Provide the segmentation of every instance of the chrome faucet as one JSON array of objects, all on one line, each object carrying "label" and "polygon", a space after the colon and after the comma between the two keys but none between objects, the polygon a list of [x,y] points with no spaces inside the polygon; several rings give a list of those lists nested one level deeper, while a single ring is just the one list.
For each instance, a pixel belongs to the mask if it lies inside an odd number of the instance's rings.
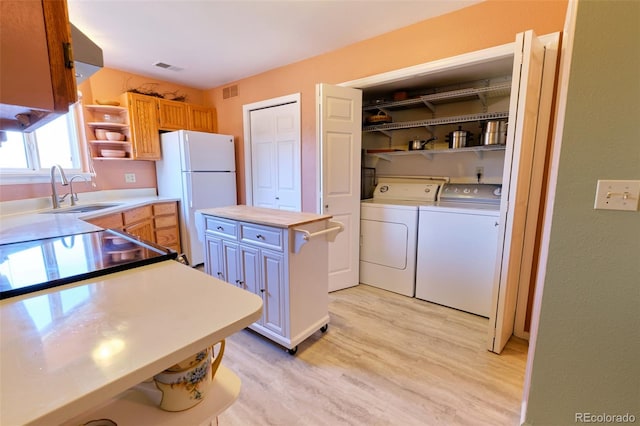
[{"label": "chrome faucet", "polygon": [[75,206],[77,201],[78,201],[78,194],[73,192],[73,187],[72,183],[76,178],[80,178],[86,182],[88,182],[87,178],[81,175],[74,175],[69,179],[69,183],[70,189],[69,193],[62,197],[63,200],[68,194],[70,197],[71,206]]},{"label": "chrome faucet", "polygon": [[64,198],[60,198],[57,193],[55,179],[55,170],[58,170],[61,178],[61,182],[63,186],[70,185],[61,166],[55,163],[51,168],[51,186],[52,196],[51,194],[53,208],[55,209],[60,208],[60,203]]}]

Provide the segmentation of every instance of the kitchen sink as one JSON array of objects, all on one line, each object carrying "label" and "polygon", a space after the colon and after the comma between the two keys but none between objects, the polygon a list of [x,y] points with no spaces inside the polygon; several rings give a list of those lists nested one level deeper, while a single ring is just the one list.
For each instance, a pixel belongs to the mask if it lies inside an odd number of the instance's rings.
[{"label": "kitchen sink", "polygon": [[56,209],[48,211],[42,213],[54,214],[77,213],[82,213],[95,211],[118,206],[122,204],[94,204],[90,205],[77,206],[73,207],[64,209]]}]

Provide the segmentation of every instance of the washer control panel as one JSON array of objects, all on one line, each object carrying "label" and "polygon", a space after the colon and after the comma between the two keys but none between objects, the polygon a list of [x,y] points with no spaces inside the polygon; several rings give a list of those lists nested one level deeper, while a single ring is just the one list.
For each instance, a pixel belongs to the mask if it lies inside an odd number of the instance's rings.
[{"label": "washer control panel", "polygon": [[471,202],[476,203],[499,204],[501,199],[501,184],[456,184],[448,183],[443,186],[440,196],[440,201]]}]

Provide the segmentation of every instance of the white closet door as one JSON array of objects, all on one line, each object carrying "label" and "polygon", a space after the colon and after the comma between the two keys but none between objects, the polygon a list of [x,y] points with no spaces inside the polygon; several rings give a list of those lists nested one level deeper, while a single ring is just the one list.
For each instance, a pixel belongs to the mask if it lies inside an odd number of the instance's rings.
[{"label": "white closet door", "polygon": [[317,86],[317,126],[320,155],[320,213],[333,215],[333,219],[344,224],[344,230],[339,234],[334,242],[329,244],[329,292],[357,285],[359,281],[360,174],[361,159],[362,117],[362,92],[357,89],[320,84]]},{"label": "white closet door", "polygon": [[544,61],[544,46],[532,31],[517,34],[511,94],[511,98],[503,180],[500,222],[506,224],[500,227],[498,260],[496,266],[496,276],[498,280],[493,292],[489,334],[489,350],[500,354],[513,333],[519,281],[520,266],[522,262],[523,243],[532,170],[532,161],[536,139],[540,94]]},{"label": "white closet door", "polygon": [[294,211],[301,211],[300,131],[299,118],[299,103],[290,103],[261,109],[252,110],[250,114],[253,206],[257,206]]}]

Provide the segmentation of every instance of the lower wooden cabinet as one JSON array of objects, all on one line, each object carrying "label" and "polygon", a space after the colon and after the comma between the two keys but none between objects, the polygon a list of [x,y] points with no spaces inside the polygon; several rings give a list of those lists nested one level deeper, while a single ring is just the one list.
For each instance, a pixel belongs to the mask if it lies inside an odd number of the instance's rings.
[{"label": "lower wooden cabinet", "polygon": [[121,211],[120,213],[115,213],[85,220],[86,221],[100,227],[107,229],[113,229],[122,230],[124,225]]},{"label": "lower wooden cabinet", "polygon": [[178,214],[178,207],[176,202],[169,202],[165,203],[158,203],[153,205],[153,213],[154,221],[153,225],[155,242],[163,246],[174,250],[179,253],[181,252],[180,241],[180,236]]},{"label": "lower wooden cabinet", "polygon": [[100,227],[104,228],[122,230],[138,237],[144,240],[155,243],[174,250],[180,254],[180,237],[177,202],[161,202],[147,205],[125,210],[120,212],[88,219],[86,221]]}]

